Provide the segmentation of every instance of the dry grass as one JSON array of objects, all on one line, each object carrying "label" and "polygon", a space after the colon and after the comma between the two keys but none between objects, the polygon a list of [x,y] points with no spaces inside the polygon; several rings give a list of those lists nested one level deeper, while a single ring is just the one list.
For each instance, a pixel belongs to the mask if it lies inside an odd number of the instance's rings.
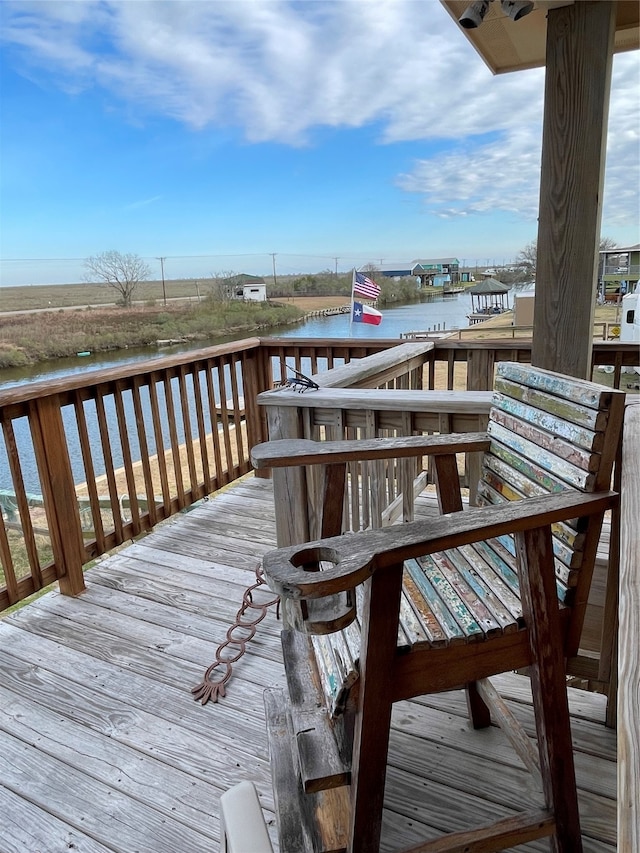
[{"label": "dry grass", "polygon": [[303,311],[308,312],[340,307],[349,304],[349,297],[342,295],[335,295],[333,296],[313,296],[303,297],[299,296],[289,297],[283,297],[278,300],[287,304],[291,304]]}]

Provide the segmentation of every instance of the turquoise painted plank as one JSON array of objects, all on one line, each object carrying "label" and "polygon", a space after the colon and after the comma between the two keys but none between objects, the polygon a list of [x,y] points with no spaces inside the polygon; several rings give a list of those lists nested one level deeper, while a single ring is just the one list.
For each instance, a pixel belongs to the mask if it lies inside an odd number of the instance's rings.
[{"label": "turquoise painted plank", "polygon": [[528,405],[520,401],[499,393],[494,400],[494,411],[492,411],[492,418],[503,413],[523,420],[539,427],[586,451],[594,451],[598,452],[602,451],[603,434],[559,418],[556,415]]},{"label": "turquoise painted plank", "polygon": [[593,408],[599,409],[609,406],[613,391],[607,387],[573,377],[566,377],[538,368],[513,362],[503,362],[498,365],[497,377],[503,378],[571,400]]},{"label": "turquoise painted plank", "polygon": [[[549,451],[530,440],[514,433],[493,421],[489,421],[488,434],[504,448],[499,454],[504,459],[507,452],[525,457],[532,464],[562,480],[571,486],[586,491],[592,491],[596,476],[577,467],[564,458]],[[491,452],[495,452],[492,441]],[[512,457],[506,455],[507,460]]]},{"label": "turquoise painted plank", "polygon": [[405,564],[405,568],[418,589],[426,605],[437,620],[445,636],[450,640],[454,638],[464,639],[464,633],[450,612],[444,605],[423,568],[416,560],[407,560]]},{"label": "turquoise painted plank", "polygon": [[[426,555],[417,561],[435,593],[435,599],[429,599],[429,603],[438,617],[446,610],[457,624],[464,637],[467,638],[483,634],[482,629],[457,591],[444,574],[441,567],[435,561],[437,555]],[[437,612],[436,608],[441,608]]]}]

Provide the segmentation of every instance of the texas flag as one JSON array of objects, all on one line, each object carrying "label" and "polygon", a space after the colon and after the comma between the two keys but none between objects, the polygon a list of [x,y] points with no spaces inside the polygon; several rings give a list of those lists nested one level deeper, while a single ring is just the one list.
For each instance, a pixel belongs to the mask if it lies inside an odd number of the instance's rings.
[{"label": "texas flag", "polygon": [[382,320],[382,314],[374,308],[364,305],[361,302],[353,301],[352,321],[354,322],[369,323],[367,324],[379,325]]}]

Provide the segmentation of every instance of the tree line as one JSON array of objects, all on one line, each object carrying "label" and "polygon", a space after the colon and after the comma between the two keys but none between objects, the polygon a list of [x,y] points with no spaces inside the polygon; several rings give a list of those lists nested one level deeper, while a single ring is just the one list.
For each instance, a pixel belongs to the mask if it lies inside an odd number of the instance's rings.
[{"label": "tree line", "polygon": [[[137,254],[109,250],[85,259],[85,281],[100,283],[113,289],[117,295],[117,303],[128,309],[132,306],[136,290],[140,282],[150,279],[152,274],[149,265]],[[269,286],[269,298],[275,299],[298,295],[332,296],[343,295],[348,299],[351,293],[352,273],[339,273],[327,269],[315,274],[276,276]],[[410,276],[400,280],[390,279],[378,274],[377,282],[381,288],[379,303],[386,304],[419,298],[414,278]],[[505,283],[515,283],[535,278],[537,259],[537,241],[533,240],[520,250],[513,266],[504,272]],[[234,290],[232,283],[237,274],[231,271],[210,274],[207,297],[214,301],[224,302],[232,299]],[[605,237],[600,240],[600,251],[609,251],[616,248],[616,243],[612,238]],[[375,277],[377,270],[372,266],[368,273]]]}]

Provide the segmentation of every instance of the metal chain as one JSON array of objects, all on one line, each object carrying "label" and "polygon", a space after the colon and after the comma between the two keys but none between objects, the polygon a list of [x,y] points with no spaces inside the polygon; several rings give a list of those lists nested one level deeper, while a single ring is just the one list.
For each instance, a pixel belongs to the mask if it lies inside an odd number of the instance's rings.
[{"label": "metal chain", "polygon": [[[206,671],[202,682],[191,690],[195,701],[200,701],[203,706],[210,700],[215,703],[226,695],[226,686],[232,675],[232,664],[236,663],[245,653],[247,644],[255,635],[257,626],[265,617],[270,606],[277,604],[276,617],[279,618],[279,606],[280,600],[279,595],[261,604],[253,603],[253,591],[266,584],[261,564],[256,567],[256,583],[248,587],[243,594],[242,604],[236,615],[234,624],[227,631],[225,641],[218,646],[215,654],[216,660]],[[254,619],[245,619],[245,614],[250,610],[258,612]]]}]

